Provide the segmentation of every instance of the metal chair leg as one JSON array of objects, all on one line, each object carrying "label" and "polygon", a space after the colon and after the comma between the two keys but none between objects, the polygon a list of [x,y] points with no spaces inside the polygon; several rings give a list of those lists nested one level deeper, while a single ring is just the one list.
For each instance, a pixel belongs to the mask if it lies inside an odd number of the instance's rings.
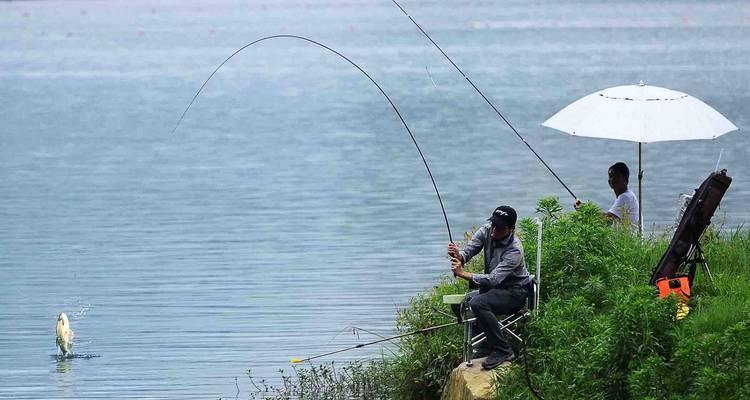
[{"label": "metal chair leg", "polygon": [[468,321],[466,317],[468,316],[470,308],[469,308],[468,304],[462,304],[461,311],[461,318],[464,323],[463,353],[463,359],[467,366],[472,366],[472,354],[473,350],[471,342],[472,337],[472,333],[471,322]]}]

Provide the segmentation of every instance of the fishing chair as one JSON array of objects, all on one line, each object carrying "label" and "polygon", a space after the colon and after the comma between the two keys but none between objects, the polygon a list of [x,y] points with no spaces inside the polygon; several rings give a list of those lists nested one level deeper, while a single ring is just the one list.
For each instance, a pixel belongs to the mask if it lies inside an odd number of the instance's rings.
[{"label": "fishing chair", "polygon": [[[538,233],[536,275],[530,275],[529,293],[525,304],[521,309],[510,315],[500,315],[498,321],[501,332],[514,339],[519,343],[523,343],[523,339],[518,331],[519,326],[530,318],[532,312],[538,313],[540,296],[541,252],[542,226],[541,221],[537,219]],[[464,328],[462,346],[463,360],[468,367],[472,366],[472,355],[477,346],[487,339],[482,331],[475,335],[472,326],[476,318],[465,299],[467,294],[443,295],[443,303],[450,305],[458,323],[462,323]]]},{"label": "fishing chair", "polygon": [[[510,315],[499,315],[498,324],[501,332],[514,339],[519,343],[523,343],[523,339],[518,331],[519,325],[529,319],[531,312],[537,309],[539,297],[539,282],[534,275],[530,275],[530,288],[526,303],[521,309]],[[468,302],[464,301],[466,295],[459,295],[460,300],[460,304],[452,304],[452,307],[458,309],[458,319],[462,322],[464,327],[463,340],[463,360],[467,366],[472,366],[472,356],[476,347],[486,340],[485,334],[481,332],[475,335],[473,331],[473,322],[477,320],[468,304]],[[452,300],[444,297],[444,302],[449,302]]]}]

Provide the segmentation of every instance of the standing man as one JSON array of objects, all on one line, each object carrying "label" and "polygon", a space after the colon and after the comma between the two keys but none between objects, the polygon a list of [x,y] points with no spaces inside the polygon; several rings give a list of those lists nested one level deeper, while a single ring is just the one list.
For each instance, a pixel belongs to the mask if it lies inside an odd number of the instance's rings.
[{"label": "standing man", "polygon": [[[480,289],[468,294],[466,300],[477,318],[477,325],[486,336],[485,345],[476,352],[476,358],[487,356],[481,367],[491,369],[506,361],[511,361],[514,357],[513,350],[500,331],[496,315],[503,314],[511,314],[521,309],[528,294],[530,279],[525,264],[522,242],[515,236],[516,212],[511,206],[500,206],[495,209],[487,223],[474,233],[473,237],[461,251],[455,243],[448,244],[448,253],[451,258],[452,270],[456,276],[472,282]],[[484,248],[484,274],[476,274],[464,270],[464,265]]]},{"label": "standing man", "polygon": [[637,229],[639,222],[639,204],[636,195],[628,189],[629,177],[629,169],[625,163],[621,162],[617,162],[608,169],[608,182],[616,197],[615,201],[609,209],[604,214],[604,216],[623,223],[629,223],[633,229]]}]

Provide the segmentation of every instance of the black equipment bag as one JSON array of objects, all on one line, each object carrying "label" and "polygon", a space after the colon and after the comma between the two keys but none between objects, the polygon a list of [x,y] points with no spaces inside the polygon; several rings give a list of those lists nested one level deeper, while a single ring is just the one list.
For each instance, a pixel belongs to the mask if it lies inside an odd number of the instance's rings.
[{"label": "black equipment bag", "polygon": [[[700,239],[710,222],[715,211],[719,206],[720,202],[731,183],[732,179],[727,175],[725,170],[711,173],[695,192],[681,219],[669,246],[653,272],[649,284],[654,286],[659,278],[670,278],[677,275],[696,249],[700,250]],[[692,286],[695,269],[695,262],[692,262],[689,273],[689,281]]]}]

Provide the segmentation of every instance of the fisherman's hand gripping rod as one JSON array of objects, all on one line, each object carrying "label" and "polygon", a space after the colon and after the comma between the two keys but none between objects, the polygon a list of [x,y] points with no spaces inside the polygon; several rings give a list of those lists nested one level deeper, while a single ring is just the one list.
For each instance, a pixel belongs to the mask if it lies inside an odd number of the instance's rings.
[{"label": "fisherman's hand gripping rod", "polygon": [[499,110],[469,78],[461,69],[443,50],[430,36],[406,11],[396,0],[391,0],[411,21],[424,35],[440,52],[450,63],[465,79],[493,110],[506,124],[547,169],[567,191],[574,199],[578,200],[577,197],[561,179],[512,125],[508,120]]}]

